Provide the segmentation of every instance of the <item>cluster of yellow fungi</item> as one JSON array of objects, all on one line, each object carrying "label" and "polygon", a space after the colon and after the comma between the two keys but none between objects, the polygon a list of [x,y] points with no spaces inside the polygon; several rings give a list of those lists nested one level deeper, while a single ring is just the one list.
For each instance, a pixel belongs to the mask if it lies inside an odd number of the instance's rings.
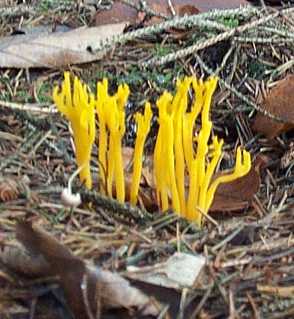
[{"label": "cluster of yellow fungi", "polygon": [[[218,186],[222,183],[230,182],[247,174],[251,167],[251,161],[250,154],[238,146],[235,167],[231,172],[214,175],[222,156],[223,141],[212,135],[212,123],[210,119],[210,110],[212,97],[217,85],[217,77],[212,77],[205,81],[199,80],[194,77],[187,77],[182,80],[178,80],[175,96],[166,91],[161,95],[157,101],[159,127],[154,151],[153,164],[157,201],[161,210],[165,211],[171,208],[182,217],[201,225],[204,215],[208,213]],[[101,184],[100,192],[112,198],[114,192],[118,201],[125,202],[125,188],[124,167],[122,153],[122,141],[125,131],[125,107],[130,92],[129,87],[125,84],[119,86],[117,91],[112,97],[108,92],[108,83],[107,79],[97,83],[97,92],[96,97],[90,93],[90,89],[75,76],[72,88],[69,73],[65,71],[64,80],[61,90],[56,86],[53,93],[53,98],[60,112],[64,114],[71,124],[73,132],[77,164],[80,169],[80,180],[90,189],[92,185],[90,169],[91,152],[95,139],[95,113],[98,119],[98,160]],[[144,114],[138,113],[134,115],[137,127],[137,134],[134,151],[132,177],[129,197],[131,204],[136,205],[137,201],[142,171],[144,147],[151,123],[152,111],[150,103],[146,101]],[[189,91],[194,97],[192,103],[189,103]],[[201,121],[197,125],[197,119],[201,117]]]}]

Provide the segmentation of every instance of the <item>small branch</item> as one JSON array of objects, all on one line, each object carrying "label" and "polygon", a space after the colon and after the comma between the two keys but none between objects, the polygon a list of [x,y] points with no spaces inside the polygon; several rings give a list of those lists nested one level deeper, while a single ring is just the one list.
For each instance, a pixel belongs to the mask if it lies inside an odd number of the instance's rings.
[{"label": "small branch", "polygon": [[128,218],[132,218],[137,221],[140,220],[152,219],[152,215],[145,210],[141,209],[137,206],[133,206],[127,203],[121,203],[116,200],[102,195],[94,191],[90,191],[86,189],[82,189],[80,192],[83,200],[87,202],[92,202],[97,205],[108,210],[109,210],[118,214],[122,214]]},{"label": "small branch", "polygon": [[[229,84],[224,80],[221,78],[219,78],[219,82],[221,83],[235,95],[244,102],[248,105],[264,115],[276,121],[284,123],[286,122],[286,120],[282,118],[276,116],[270,113],[256,104],[241,93],[235,88]],[[214,75],[215,73],[213,70],[208,67],[200,57],[196,54],[195,56],[198,62],[209,75]]]},{"label": "small branch", "polygon": [[201,14],[181,17],[176,17],[170,20],[141,29],[133,31],[117,36],[112,37],[106,40],[99,42],[96,47],[93,47],[93,52],[97,53],[102,50],[110,49],[118,44],[123,44],[134,39],[149,35],[154,34],[160,33],[171,28],[184,27],[198,25],[203,25],[207,20],[214,19],[220,17],[244,16],[248,16],[256,14],[261,11],[257,9],[252,7],[245,7],[243,8],[227,10],[216,10]]},{"label": "small branch", "polygon": [[257,26],[264,23],[277,18],[281,14],[286,12],[291,13],[294,9],[287,9],[280,12],[276,12],[267,16],[241,26],[232,29],[216,36],[214,36],[206,40],[197,43],[193,45],[183,49],[167,55],[163,57],[159,58],[158,57],[152,58],[148,61],[143,63],[143,67],[148,67],[156,65],[162,65],[187,56],[211,46],[228,39],[237,34],[242,34],[244,31],[252,29]]}]

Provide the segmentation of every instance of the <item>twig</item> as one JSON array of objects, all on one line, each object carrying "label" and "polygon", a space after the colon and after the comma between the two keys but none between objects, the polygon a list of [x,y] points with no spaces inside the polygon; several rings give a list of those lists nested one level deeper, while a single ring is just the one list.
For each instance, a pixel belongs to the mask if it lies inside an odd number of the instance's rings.
[{"label": "twig", "polygon": [[193,319],[198,317],[198,315],[200,312],[202,308],[211,294],[212,290],[212,287],[209,287],[206,291],[202,298],[195,309],[194,309],[193,313],[190,317],[190,319]]},{"label": "twig", "polygon": [[[221,78],[219,78],[219,82],[222,84],[240,99],[248,105],[264,115],[276,121],[284,123],[286,122],[286,120],[270,113],[252,101],[250,100],[244,95],[231,85]],[[209,75],[214,75],[215,73],[212,69],[208,67],[200,57],[199,55],[195,54],[195,56],[198,62]]]},{"label": "twig", "polygon": [[233,233],[229,235],[223,240],[214,246],[212,247],[212,251],[214,252],[219,249],[223,246],[229,242],[236,236],[241,232],[244,227],[244,225],[242,225],[238,227]]},{"label": "twig", "polygon": [[198,51],[208,47],[214,45],[231,37],[237,34],[241,34],[245,31],[253,28],[268,21],[278,17],[281,14],[286,12],[290,13],[294,10],[294,8],[290,9],[286,9],[281,11],[276,12],[267,16],[246,24],[232,29],[228,31],[203,41],[201,41],[187,48],[172,53],[160,58],[152,58],[148,61],[143,63],[143,66],[146,67],[157,65],[162,65],[167,63],[192,54]]},{"label": "twig", "polygon": [[168,5],[171,12],[173,16],[176,16],[176,13],[173,5],[171,0],[168,0]]},{"label": "twig", "polygon": [[56,108],[52,108],[51,106],[53,105],[43,104],[38,104],[22,103],[24,104],[19,103],[9,102],[0,100],[0,106],[8,108],[15,110],[17,110],[29,112],[35,112],[47,114],[57,113],[58,112]]},{"label": "twig", "polygon": [[30,14],[34,15],[36,13],[34,8],[31,6],[25,5],[21,5],[21,4],[14,7],[9,7],[11,6],[0,8],[0,14],[1,18],[7,17],[12,16],[10,17],[17,16],[21,16],[26,14]]},{"label": "twig", "polygon": [[101,207],[111,211],[112,212],[116,212],[117,214],[121,214],[129,218],[131,217],[132,218],[137,221],[141,220],[152,219],[152,215],[145,210],[138,208],[140,207],[134,206],[129,205],[131,204],[126,203],[122,204],[115,200],[108,197],[102,195],[94,191],[90,191],[83,188],[80,192],[83,200],[83,199],[87,202],[92,202]]},{"label": "twig", "polygon": [[255,8],[249,7],[245,7],[243,8],[227,10],[216,10],[206,13],[195,15],[180,17],[176,17],[171,20],[166,21],[159,24],[154,25],[141,29],[129,32],[121,35],[115,36],[103,41],[98,42],[96,48],[94,45],[92,49],[94,53],[108,49],[113,47],[118,44],[122,44],[129,41],[145,36],[160,33],[171,28],[184,27],[202,24],[203,25],[204,21],[220,17],[235,16],[246,16],[256,14],[258,14],[259,10]]}]

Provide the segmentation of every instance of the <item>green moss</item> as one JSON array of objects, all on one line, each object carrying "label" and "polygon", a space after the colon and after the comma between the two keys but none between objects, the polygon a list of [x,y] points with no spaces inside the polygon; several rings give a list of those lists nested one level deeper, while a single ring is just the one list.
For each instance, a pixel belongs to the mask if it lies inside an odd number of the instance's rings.
[{"label": "green moss", "polygon": [[235,18],[227,18],[223,17],[218,20],[220,24],[221,23],[225,26],[229,28],[235,28],[239,26],[239,20]]},{"label": "green moss", "polygon": [[33,101],[33,99],[30,93],[26,90],[19,90],[18,92],[17,90],[15,97],[14,97],[17,102],[24,103],[32,103]]},{"label": "green moss", "polygon": [[52,84],[48,82],[44,82],[38,87],[37,92],[37,96],[40,103],[51,103],[52,101]]},{"label": "green moss", "polygon": [[158,57],[162,57],[168,54],[173,52],[173,49],[172,48],[167,46],[163,46],[162,44],[158,43],[156,43],[154,49],[152,51],[153,55]]}]

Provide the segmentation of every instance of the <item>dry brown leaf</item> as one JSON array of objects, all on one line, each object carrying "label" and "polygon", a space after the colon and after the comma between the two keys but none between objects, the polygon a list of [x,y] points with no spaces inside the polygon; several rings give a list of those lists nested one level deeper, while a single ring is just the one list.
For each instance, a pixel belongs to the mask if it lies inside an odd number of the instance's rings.
[{"label": "dry brown leaf", "polygon": [[[61,288],[63,289],[66,301],[75,318],[91,318],[88,314],[89,310],[95,315],[99,303],[103,308],[135,308],[141,310],[144,315],[158,315],[159,310],[152,302],[152,300],[138,289],[131,286],[129,282],[118,274],[103,270],[98,267],[89,264],[74,255],[63,245],[53,237],[35,226],[28,222],[19,222],[16,227],[16,237],[25,247],[29,253],[25,260],[26,266],[20,265],[21,259],[12,257],[18,255],[13,251],[6,251],[0,255],[0,260],[13,270],[17,270],[26,275],[31,268],[32,272],[31,275],[42,275],[58,277]],[[23,256],[24,251],[19,255]]]},{"label": "dry brown leaf", "polygon": [[277,121],[273,120],[266,116],[260,113],[257,114],[254,120],[252,127],[253,130],[266,136],[267,138],[272,139],[274,138],[283,132],[294,129],[294,75],[290,74],[283,79],[277,82],[277,84],[270,90],[268,94],[261,103],[261,107],[269,113],[275,116],[279,117],[285,121],[285,123],[281,123]]},{"label": "dry brown leaf", "polygon": [[110,10],[106,10],[98,11],[95,16],[94,23],[94,25],[98,26],[111,24],[120,23],[126,21],[130,24],[135,24],[137,20],[137,13],[136,9],[126,4],[119,1],[115,1],[117,2],[114,2]]},{"label": "dry brown leaf", "polygon": [[209,212],[220,211],[236,211],[244,208],[248,206],[253,197],[259,189],[261,180],[260,179],[260,171],[261,167],[265,164],[265,159],[262,157],[258,157],[252,167],[248,174],[229,183],[221,184],[217,190],[211,207]]},{"label": "dry brown leaf", "polygon": [[186,5],[180,6],[178,8],[178,14],[179,16],[190,15],[198,14],[201,11],[194,6],[189,4]]},{"label": "dry brown leaf", "polygon": [[79,64],[101,59],[105,52],[101,52],[97,54],[91,54],[91,47],[101,41],[112,36],[121,34],[127,23],[120,23],[104,26],[85,28],[80,28],[66,32],[57,32],[49,34],[40,34],[16,35],[3,38],[0,41],[0,67],[12,68],[21,68],[44,67],[53,68],[65,66],[72,64]]},{"label": "dry brown leaf", "polygon": [[0,253],[0,258],[1,262],[9,267],[9,269],[15,273],[23,275],[30,277],[37,277],[44,276],[48,275],[49,271],[49,265],[42,256],[38,255],[28,255],[27,251],[26,251],[20,247],[14,247],[8,246],[3,249]]},{"label": "dry brown leaf", "polygon": [[[245,5],[249,3],[244,0],[230,0],[226,1],[222,0],[213,0],[209,1],[205,0],[173,0],[172,4],[176,14],[182,16],[186,14],[190,15],[208,11],[214,9],[222,9],[237,8],[241,5]],[[111,23],[118,23],[123,21],[127,21],[132,24],[143,22],[144,18],[146,17],[144,13],[140,12],[138,13],[135,8],[133,8],[126,4],[120,1],[116,1],[110,10],[97,12],[95,19],[95,25],[103,25]],[[146,3],[150,9],[157,13],[172,17],[171,9],[167,0],[147,0]],[[144,25],[150,25],[164,21],[159,17],[153,17]],[[139,5],[139,0],[135,0],[135,4]]]},{"label": "dry brown leaf", "polygon": [[21,177],[23,178],[15,177],[1,177],[0,175],[0,201],[4,202],[14,200],[18,198],[21,194],[26,193],[29,191],[29,182],[30,182],[27,176]]},{"label": "dry brown leaf", "polygon": [[[120,1],[117,1],[113,3],[111,10],[105,10],[97,12],[95,19],[95,26],[103,25],[111,23],[118,23],[123,21],[127,21],[131,24],[135,24],[143,22],[146,17],[145,13],[139,12],[134,8]],[[155,12],[159,14],[163,14],[168,16],[172,15],[169,7],[167,2],[162,0],[147,0],[146,2],[149,8]],[[152,17],[146,24],[148,25],[160,22],[163,20],[159,17]],[[176,13],[179,14],[181,13],[177,10],[179,6],[175,3],[180,1],[176,1],[174,2]],[[195,9],[193,14],[198,13],[199,10],[193,6]],[[189,14],[188,12],[182,11],[182,14]],[[139,1],[137,0],[134,2],[138,5]],[[190,15],[192,11],[190,7]],[[190,0],[186,2],[191,2]]]},{"label": "dry brown leaf", "polygon": [[[173,4],[173,8],[175,12],[176,15],[181,16],[182,16],[186,14],[188,15],[197,14],[201,11],[198,8],[191,4],[192,1],[181,1],[177,0],[172,2]],[[157,13],[162,14],[169,17],[172,17],[172,13],[167,1],[159,0],[155,1],[150,1],[149,5],[152,10]],[[165,21],[160,17],[156,16],[152,16],[145,24],[146,25],[151,25]]]}]

